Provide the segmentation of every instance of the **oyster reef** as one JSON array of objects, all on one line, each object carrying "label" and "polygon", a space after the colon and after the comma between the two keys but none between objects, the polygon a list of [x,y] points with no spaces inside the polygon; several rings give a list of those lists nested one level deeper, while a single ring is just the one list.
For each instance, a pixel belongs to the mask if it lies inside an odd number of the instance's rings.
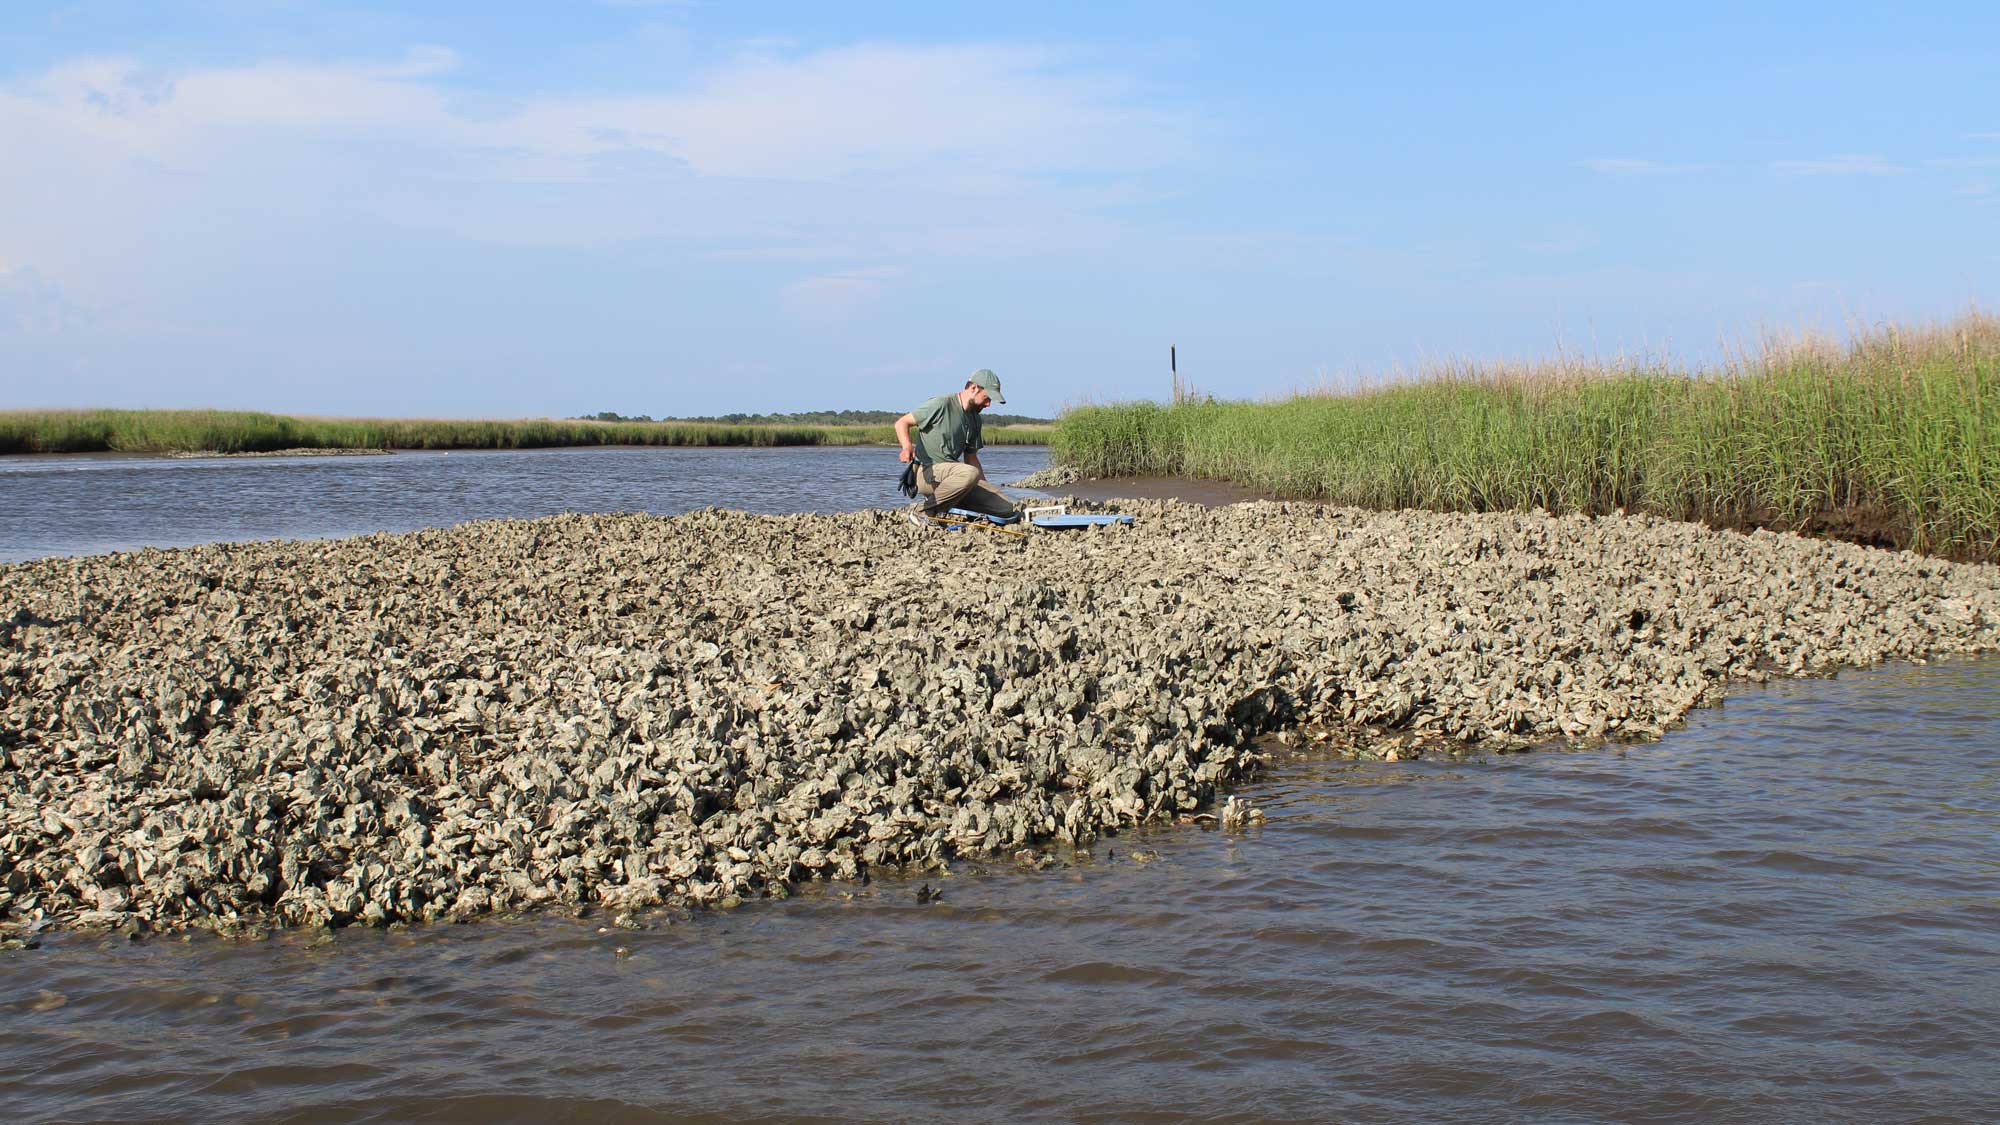
[{"label": "oyster reef", "polygon": [[1274,502],[1217,508],[1128,503],[1138,524],[1070,534],[920,533],[892,514],[762,516],[710,509],[679,516],[566,516],[321,542],[268,542],[39,561],[0,568],[1,927],[385,924],[548,905],[725,905],[816,878],[855,879],[871,868],[931,868],[957,856],[1088,839],[1138,822],[1196,814],[1261,762],[1257,735],[1312,725],[1352,752],[1438,753],[1651,737],[1737,680],[1992,648],[2000,641],[2000,570],[1787,536],[1720,532],[1652,519],[1369,512]]}]

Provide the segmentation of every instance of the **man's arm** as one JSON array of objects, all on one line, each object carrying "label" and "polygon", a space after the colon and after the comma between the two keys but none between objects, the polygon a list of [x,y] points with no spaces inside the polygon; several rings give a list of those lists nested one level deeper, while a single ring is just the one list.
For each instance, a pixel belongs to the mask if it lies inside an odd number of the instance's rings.
[{"label": "man's arm", "polygon": [[911,430],[917,423],[914,413],[906,413],[893,423],[900,447],[899,460],[905,463],[912,462],[914,455],[914,449]]},{"label": "man's arm", "polygon": [[976,416],[972,420],[972,427],[964,457],[964,462],[977,469],[981,480],[985,477],[983,466],[979,458],[979,451],[984,447],[983,432],[983,419]]}]

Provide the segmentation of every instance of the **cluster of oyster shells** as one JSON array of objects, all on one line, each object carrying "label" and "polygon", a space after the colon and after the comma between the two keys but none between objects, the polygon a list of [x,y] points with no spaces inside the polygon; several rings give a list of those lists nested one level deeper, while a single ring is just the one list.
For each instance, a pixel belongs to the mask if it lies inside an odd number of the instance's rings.
[{"label": "cluster of oyster shells", "polygon": [[1063,488],[1080,483],[1084,479],[1081,471],[1070,465],[1052,465],[1031,473],[1010,483],[1007,487],[1021,489],[1050,490]]},{"label": "cluster of oyster shells", "polygon": [[817,878],[853,879],[877,868],[934,869],[954,857],[1080,842],[1144,821],[1189,817],[1261,763],[1260,734],[1318,727],[1479,750],[1655,735],[1734,680],[1992,648],[2000,641],[2000,570],[1768,533],[1744,535],[1643,518],[1377,513],[1281,502],[1210,508],[1127,503],[1138,523],[1065,534],[922,533],[894,514],[764,516],[710,509],[679,516],[575,515],[319,542],[264,542],[38,561],[0,568],[0,927],[389,924],[550,905],[730,904]]}]

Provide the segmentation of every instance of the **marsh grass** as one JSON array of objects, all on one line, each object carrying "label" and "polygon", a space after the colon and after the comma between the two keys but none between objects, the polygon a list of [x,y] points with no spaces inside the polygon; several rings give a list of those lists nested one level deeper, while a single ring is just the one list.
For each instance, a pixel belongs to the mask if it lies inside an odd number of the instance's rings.
[{"label": "marsh grass", "polygon": [[1446,366],[1403,384],[1354,393],[1308,393],[1272,403],[1129,404],[1075,409],[1064,416],[1051,443],[1055,458],[1093,476],[1168,475],[1229,480],[1285,497],[1322,499],[1363,507],[1480,511],[1533,509],[1600,514],[1624,509],[1731,526],[1800,530],[1968,558],[2000,559],[2000,319],[1973,313],[1942,327],[1878,329],[1840,347],[1815,340],[1766,350],[1718,369],[1688,372],[1661,365],[1602,365],[1568,362],[1527,367]]},{"label": "marsh grass", "polygon": [[[779,426],[682,423],[601,422],[586,420],[418,420],[301,418],[262,413],[206,410],[90,410],[0,413],[0,453],[149,452],[262,452],[299,448],[339,448],[441,450],[514,449],[586,446],[784,446],[895,445],[894,429],[886,425]],[[988,427],[985,437],[990,445],[1044,444],[1054,431],[1048,426]]]}]

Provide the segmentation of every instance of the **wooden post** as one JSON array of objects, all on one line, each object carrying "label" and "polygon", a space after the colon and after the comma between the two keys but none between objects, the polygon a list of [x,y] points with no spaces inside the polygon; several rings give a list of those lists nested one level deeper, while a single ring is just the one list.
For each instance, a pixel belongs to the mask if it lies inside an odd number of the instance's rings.
[{"label": "wooden post", "polygon": [[1179,405],[1184,397],[1177,371],[1177,348],[1170,344],[1170,366],[1172,389],[1172,404]]}]

